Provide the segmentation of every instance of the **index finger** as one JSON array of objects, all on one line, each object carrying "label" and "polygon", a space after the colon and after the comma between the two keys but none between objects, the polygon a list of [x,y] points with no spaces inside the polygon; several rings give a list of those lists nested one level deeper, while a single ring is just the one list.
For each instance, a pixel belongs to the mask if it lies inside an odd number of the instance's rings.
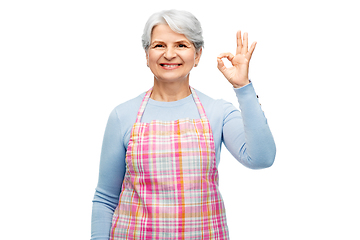
[{"label": "index finger", "polygon": [[240,54],[241,53],[242,45],[241,31],[239,30],[237,33],[236,38],[237,36],[237,45],[236,54]]}]

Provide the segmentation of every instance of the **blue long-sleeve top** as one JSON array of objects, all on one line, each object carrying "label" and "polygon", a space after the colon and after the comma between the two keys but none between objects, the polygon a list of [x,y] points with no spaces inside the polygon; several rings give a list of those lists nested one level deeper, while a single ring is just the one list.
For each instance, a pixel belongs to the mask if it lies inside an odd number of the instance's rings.
[{"label": "blue long-sleeve top", "polygon": [[[275,144],[264,114],[259,103],[252,83],[243,87],[234,89],[240,106],[240,111],[230,103],[223,100],[215,100],[196,90],[198,96],[204,108],[212,129],[215,144],[216,156],[216,166],[220,161],[220,154],[222,142],[238,161],[248,168],[255,169],[270,167],[274,163],[276,149]],[[125,160],[126,151],[130,137],[132,127],[135,122],[139,108],[145,94],[145,92],[137,97],[119,105],[112,111],[109,117],[104,136],[101,154],[99,176],[98,183],[93,201],[92,221],[91,240],[109,240],[113,214],[118,204],[126,167]],[[150,98],[146,107],[141,121],[149,123],[153,120],[171,121],[185,118],[196,119],[201,118],[192,96],[192,95],[174,102],[159,102]]]}]

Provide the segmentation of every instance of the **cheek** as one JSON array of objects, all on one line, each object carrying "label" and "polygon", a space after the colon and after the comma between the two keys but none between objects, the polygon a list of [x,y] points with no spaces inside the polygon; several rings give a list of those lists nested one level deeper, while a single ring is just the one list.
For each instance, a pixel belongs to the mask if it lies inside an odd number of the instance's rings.
[{"label": "cheek", "polygon": [[159,53],[149,52],[147,55],[147,61],[149,64],[153,64],[156,63],[161,56]]},{"label": "cheek", "polygon": [[188,64],[193,64],[195,61],[195,55],[193,54],[188,54],[183,56],[183,61]]},{"label": "cheek", "polygon": [[148,54],[148,62],[150,63],[154,62],[154,57],[151,53],[149,56]]}]

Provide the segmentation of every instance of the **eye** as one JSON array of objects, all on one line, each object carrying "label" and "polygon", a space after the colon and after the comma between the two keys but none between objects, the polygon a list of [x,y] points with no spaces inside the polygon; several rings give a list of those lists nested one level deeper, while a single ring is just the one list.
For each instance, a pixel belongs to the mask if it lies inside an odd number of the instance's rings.
[{"label": "eye", "polygon": [[156,48],[160,48],[165,47],[161,44],[157,44],[153,47]]},{"label": "eye", "polygon": [[179,44],[179,46],[178,44],[179,48],[184,48],[188,47],[184,44]]}]

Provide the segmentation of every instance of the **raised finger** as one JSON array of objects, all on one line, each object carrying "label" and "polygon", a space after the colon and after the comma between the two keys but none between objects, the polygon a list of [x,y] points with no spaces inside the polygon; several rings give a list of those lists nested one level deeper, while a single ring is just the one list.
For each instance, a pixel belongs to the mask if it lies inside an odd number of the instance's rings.
[{"label": "raised finger", "polygon": [[243,45],[241,49],[241,54],[246,54],[248,51],[248,34],[246,31],[243,35]]},{"label": "raised finger", "polygon": [[257,42],[253,42],[252,45],[251,45],[249,50],[247,54],[246,53],[246,57],[249,59],[247,60],[250,60],[256,46]]},{"label": "raised finger", "polygon": [[241,35],[241,31],[239,30],[236,35],[237,39],[237,45],[236,54],[240,54],[241,53],[242,43]]}]

